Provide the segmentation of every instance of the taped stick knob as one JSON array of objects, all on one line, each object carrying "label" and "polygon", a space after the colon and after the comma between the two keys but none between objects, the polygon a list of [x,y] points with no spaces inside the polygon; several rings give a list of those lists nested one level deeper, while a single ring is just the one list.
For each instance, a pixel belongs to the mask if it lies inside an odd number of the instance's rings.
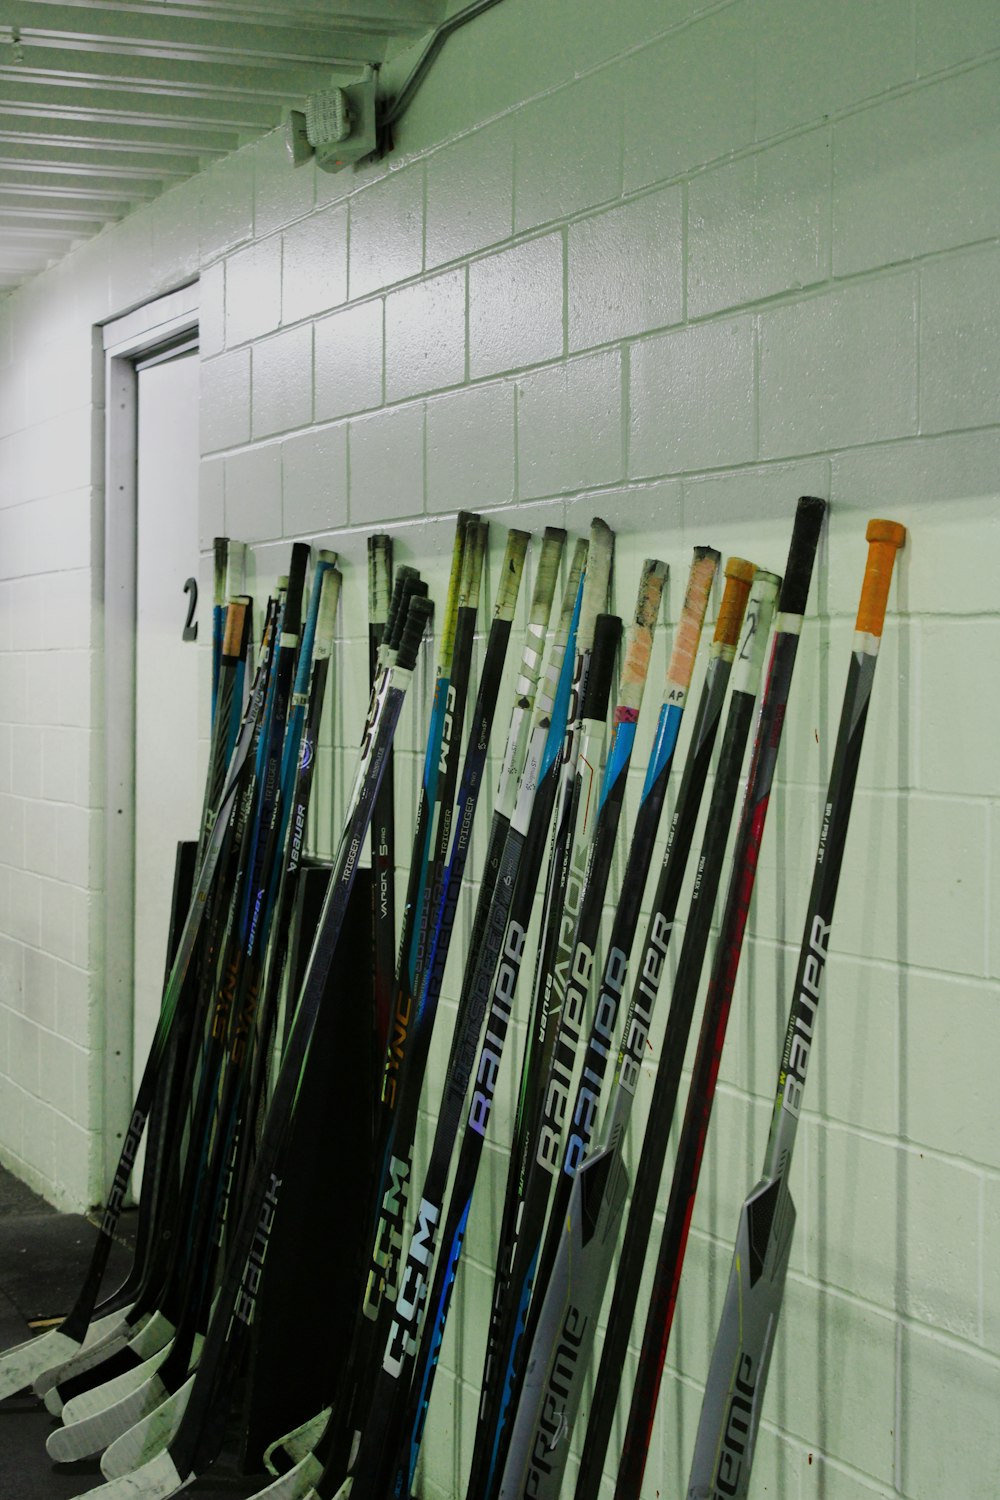
[{"label": "taped stick knob", "polygon": [[856,624],[856,632],[876,637],[881,637],[896,552],[905,544],[906,530],[900,523],[874,518],[869,522],[866,532],[869,549]]}]

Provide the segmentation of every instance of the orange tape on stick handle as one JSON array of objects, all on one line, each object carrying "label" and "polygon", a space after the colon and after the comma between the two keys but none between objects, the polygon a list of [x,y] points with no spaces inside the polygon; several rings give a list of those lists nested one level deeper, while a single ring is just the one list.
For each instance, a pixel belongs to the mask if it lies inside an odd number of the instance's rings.
[{"label": "orange tape on stick handle", "polygon": [[905,544],[906,529],[898,523],[880,519],[874,519],[869,522],[866,533],[869,549],[856,624],[856,631],[877,637],[881,636],[896,552]]},{"label": "orange tape on stick handle", "polygon": [[732,557],[727,560],[724,571],[726,580],[712,643],[721,646],[737,647],[744,613],[750,589],[756,569],[754,564],[738,557]]},{"label": "orange tape on stick handle", "polygon": [[223,656],[235,660],[240,657],[247,605],[237,600],[228,602],[222,651]]}]

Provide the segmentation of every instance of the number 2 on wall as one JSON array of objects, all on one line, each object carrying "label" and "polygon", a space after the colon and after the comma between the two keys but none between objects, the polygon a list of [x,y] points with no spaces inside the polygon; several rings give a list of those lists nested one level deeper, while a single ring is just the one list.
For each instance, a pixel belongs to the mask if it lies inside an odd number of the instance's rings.
[{"label": "number 2 on wall", "polygon": [[197,580],[193,577],[189,577],[183,587],[183,592],[189,596],[187,615],[182,633],[182,641],[193,641],[197,640],[198,626],[194,618],[197,606],[198,594],[198,587]]}]

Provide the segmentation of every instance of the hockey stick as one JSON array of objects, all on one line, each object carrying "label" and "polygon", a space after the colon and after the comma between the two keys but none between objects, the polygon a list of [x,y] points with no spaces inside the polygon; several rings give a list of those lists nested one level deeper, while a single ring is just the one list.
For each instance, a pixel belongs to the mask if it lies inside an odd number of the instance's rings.
[{"label": "hockey stick", "polygon": [[[209,1027],[202,1049],[200,1076],[178,1206],[187,1232],[178,1238],[185,1254],[175,1256],[160,1306],[167,1317],[158,1317],[111,1360],[49,1393],[68,1402],[63,1414],[67,1426],[52,1433],[46,1445],[50,1456],[61,1462],[77,1460],[104,1447],[180,1385],[187,1376],[195,1341],[206,1316],[217,1243],[211,1233],[242,1089],[260,977],[260,957],[273,907],[271,873],[280,840],[280,789],[284,728],[288,715],[300,623],[299,613],[308,549],[296,543],[268,692],[268,711],[258,744],[255,770],[241,792],[233,842],[237,869],[228,901],[229,929]],[[239,905],[249,912],[245,931],[235,918]],[[139,1382],[128,1375],[129,1365],[141,1367]],[[171,1339],[164,1355],[164,1338]]]},{"label": "hockey stick", "polygon": [[441,760],[447,757],[445,738],[448,728],[448,701],[454,655],[455,636],[464,572],[464,556],[479,520],[469,512],[459,512],[456,523],[448,587],[441,628],[434,693],[429,722],[415,822],[406,892],[402,913],[395,989],[390,1030],[394,1046],[397,1029],[401,1030],[405,1047],[406,1020],[419,993],[418,963],[420,932],[425,902]]},{"label": "hockey stick", "polygon": [[[757,572],[748,606],[719,764],[717,769],[675,981],[663,1045],[591,1409],[577,1491],[589,1500],[597,1494],[620,1384],[680,1079],[739,782],[767,645],[770,622],[780,581],[774,574]],[[624,1134],[645,1051],[653,1007],[661,983],[679,895],[679,881],[670,877],[667,860],[655,899],[642,962],[626,1021],[613,1098],[603,1132],[612,1159],[600,1150],[583,1166],[577,1203],[571,1206],[568,1230],[576,1245],[583,1231],[582,1202],[594,1203],[594,1219],[588,1219],[586,1254],[594,1273],[573,1278],[580,1296],[593,1286],[595,1302],[601,1273],[607,1279],[624,1202],[617,1161],[624,1149]]]},{"label": "hockey stick", "polygon": [[[368,1406],[357,1457],[351,1467],[353,1492],[362,1495],[378,1493],[379,1477],[387,1458],[386,1438],[395,1433],[407,1394],[435,1247],[436,1229],[443,1211],[451,1165],[484,1016],[490,1008],[469,1120],[483,1110],[488,1114],[497,1072],[492,1057],[501,1048],[510,1014],[506,997],[510,963],[519,961],[525,934],[513,919],[514,901],[529,871],[532,896],[552,811],[560,750],[568,707],[575,639],[583,587],[579,587],[568,636],[558,634],[551,647],[544,682],[537,699],[527,761],[505,845],[483,936],[467,967],[461,1003],[464,1021],[453,1046],[453,1061],[438,1118],[414,1230],[407,1251],[381,1363]],[[316,1490],[323,1500],[329,1500],[344,1479],[342,1454],[333,1453]],[[561,626],[565,618],[568,598],[564,598]]]},{"label": "hockey stick", "polygon": [[[710,588],[719,559],[711,549],[696,548],[678,628],[667,672],[658,725],[597,994],[597,1000],[570,1123],[562,1146],[554,1137],[546,1157],[539,1156],[535,1169],[547,1188],[553,1175],[552,1205],[544,1243],[538,1233],[534,1245],[526,1245],[516,1290],[519,1294],[518,1329],[524,1336],[511,1340],[507,1381],[509,1397],[506,1423],[498,1435],[492,1493],[512,1494],[526,1466],[525,1444],[537,1398],[536,1372],[547,1360],[552,1331],[542,1318],[548,1286],[560,1280],[565,1249],[563,1232],[577,1173],[590,1148],[608,1059],[611,1050],[632,947],[665,797],[665,792],[694,665]],[[700,702],[667,855],[671,887],[679,886],[686,862],[753,569],[751,564],[731,562]],[[528,1389],[521,1389],[530,1364]]]},{"label": "hockey stick", "polygon": [[[561,1139],[585,1008],[593,985],[593,971],[604,902],[651,641],[650,625],[632,629],[623,675],[622,697],[615,711],[615,739],[608,759],[597,832],[573,935],[566,952],[559,994],[543,1048],[530,1135],[515,1235],[505,1248],[508,1258],[503,1283],[494,1294],[502,1307],[492,1351],[494,1366],[488,1413],[482,1421],[479,1464],[474,1466],[468,1494],[494,1495],[502,1472],[525,1346],[525,1323],[553,1188],[558,1191]],[[639,822],[622,887],[625,904],[631,884],[640,898],[646,873],[639,865],[651,856],[691,668],[718,556],[709,549],[697,549],[681,624],[671,663],[640,808]]]},{"label": "hockey stick", "polygon": [[[687,760],[620,1045],[612,1093],[602,1132],[602,1143],[579,1167],[566,1213],[558,1227],[561,1232],[559,1251],[538,1312],[536,1331],[511,1444],[507,1486],[530,1469],[541,1495],[555,1495],[559,1488],[604,1291],[609,1276],[624,1200],[624,1135],[646,1047],[653,1003],[663,970],[689,850],[692,843],[734,651],[733,637],[740,629],[745,583],[734,599],[728,586],[717,626],[704,692]],[[777,582],[773,575],[756,574],[739,643],[739,668],[723,740],[723,749],[710,808],[698,879],[704,874],[705,846],[717,848],[720,866],[755,694],[744,691],[746,664],[753,658],[759,673]],[[573,1361],[557,1361],[559,1331],[569,1325],[577,1339]],[[550,1417],[554,1410],[561,1416],[555,1431]]]},{"label": "hockey stick", "polygon": [[[422,1074],[418,1063],[410,1083],[409,1070],[400,1079],[388,1064],[382,1087],[396,1090],[394,1136],[387,1145],[381,1175],[381,1201],[361,1313],[339,1386],[335,1421],[330,1423],[319,1452],[324,1464],[347,1464],[356,1413],[364,1412],[367,1393],[383,1349],[397,1283]],[[550,527],[544,537],[496,798],[446,1077],[462,1066],[467,1080],[471,1059],[465,1055],[475,1049],[482,1010],[469,1040],[469,1013],[473,1003],[472,977],[485,933],[516,800],[519,779],[531,729],[545,637],[566,532]],[[456,863],[439,921],[422,1007],[428,1022],[441,990],[447,946],[456,915],[460,864]],[[560,663],[570,631],[572,608],[586,555],[586,544],[578,543],[571,568],[562,615],[554,640]],[[455,851],[462,865],[468,849],[464,837]],[[418,1016],[417,1038],[424,1034],[425,1016]]]},{"label": "hockey stick", "polygon": [[[525,1051],[523,1060],[495,1268],[493,1298],[481,1386],[480,1414],[469,1489],[479,1494],[479,1473],[487,1427],[491,1422],[497,1337],[506,1312],[508,1267],[518,1228],[525,1171],[533,1153],[534,1102],[548,1065],[546,1046],[556,987],[564,988],[587,864],[597,824],[601,761],[614,659],[621,633],[621,621],[615,616],[597,614],[590,642],[588,624],[579,632],[570,719],[568,723],[540,925],[540,935]],[[587,585],[593,602],[585,617],[602,608],[607,595],[614,539],[605,523],[596,517],[592,523]]]},{"label": "hockey stick", "polygon": [[215,1459],[222,1443],[229,1412],[232,1370],[244,1346],[253,1315],[281,1184],[281,1158],[322,996],[325,990],[378,787],[431,606],[419,597],[411,605],[395,666],[386,673],[367,724],[361,752],[362,771],[357,799],[352,807],[326,897],[253,1174],[232,1241],[202,1355],[181,1422],[167,1447],[146,1463],[103,1488],[104,1500],[172,1495]]},{"label": "hockey stick", "polygon": [[799,501],[790,551],[779,600],[774,640],[733,859],[733,869],[715,955],[672,1184],[617,1483],[616,1500],[639,1494],[712,1104],[726,1025],[734,988],[808,591],[825,502],[807,496]]},{"label": "hockey stick", "polygon": [[0,1356],[0,1398],[14,1392],[57,1363],[62,1363],[82,1345],[96,1303],[135,1158],[149,1112],[187,970],[199,933],[205,905],[213,881],[225,834],[229,808],[234,804],[261,710],[266,676],[261,672],[232,757],[219,812],[207,845],[162,1000],[160,1015],[132,1109],[130,1121],[88,1270],[74,1307],[62,1325]]},{"label": "hockey stick", "polygon": [[906,541],[902,525],[875,519],[867,526],[868,555],[842,712],[834,753],[805,925],[762,1176],[741,1208],[733,1263],[705,1391],[688,1488],[688,1500],[705,1500],[717,1496],[743,1500],[747,1493],[775,1332],[780,1314],[795,1218],[788,1180],[815,1023],[864,732],[896,552]]},{"label": "hockey stick", "polygon": [[[394,1488],[398,1494],[408,1487],[415,1465],[429,1404],[471,1201],[479,1168],[509,1013],[514,1000],[521,954],[530,919],[538,869],[523,869],[511,911],[511,929],[520,937],[513,945],[508,933],[503,976],[502,1006],[495,1002],[478,1071],[478,1085],[464,1138],[443,1238],[444,1249],[430,1298],[432,1315],[427,1321],[405,1426],[408,1434]],[[643,564],[633,623],[630,627],[619,702],[615,711],[616,733],[605,782],[580,922],[596,906],[599,921],[600,901],[591,894],[598,883],[603,891],[607,882],[633,738],[666,569],[654,559]],[[532,1017],[530,1033],[537,1036],[541,1017]]]},{"label": "hockey stick", "polygon": [[[372,958],[375,1044],[376,1056],[382,1057],[387,1043],[395,979],[396,952],[394,875],[395,869],[395,810],[393,763],[391,753],[373,814],[371,836],[373,949]],[[385,635],[392,592],[392,537],[376,533],[368,538],[369,637],[369,671],[372,688],[379,670],[379,651]]]}]

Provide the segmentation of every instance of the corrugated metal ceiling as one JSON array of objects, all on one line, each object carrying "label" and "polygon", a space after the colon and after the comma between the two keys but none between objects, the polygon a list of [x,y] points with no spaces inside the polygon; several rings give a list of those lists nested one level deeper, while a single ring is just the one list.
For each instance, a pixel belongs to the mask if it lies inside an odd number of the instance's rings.
[{"label": "corrugated metal ceiling", "polygon": [[357,74],[362,63],[378,64],[432,30],[449,9],[445,0],[179,0],[0,0],[0,296],[127,211],[280,122],[283,106],[303,107],[305,95]]}]

